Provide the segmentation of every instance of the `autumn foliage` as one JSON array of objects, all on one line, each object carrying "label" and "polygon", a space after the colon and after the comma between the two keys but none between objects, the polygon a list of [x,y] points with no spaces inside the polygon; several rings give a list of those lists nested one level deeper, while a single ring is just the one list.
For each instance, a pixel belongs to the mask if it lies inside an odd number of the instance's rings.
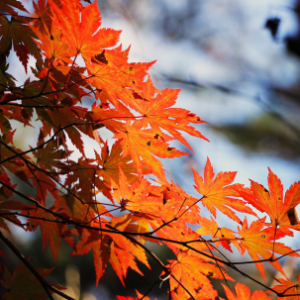
[{"label": "autumn foliage", "polygon": [[[148,71],[153,63],[128,63],[129,49],[123,49],[119,42],[120,31],[101,27],[101,17],[96,1],[91,4],[77,0],[40,0],[33,2],[33,11],[28,12],[19,0],[5,0],[0,2],[0,226],[0,239],[20,261],[20,266],[12,271],[2,264],[0,282],[5,291],[1,299],[53,299],[54,293],[71,300],[62,286],[45,280],[51,269],[35,269],[28,259],[23,257],[19,249],[7,238],[12,226],[20,226],[25,232],[41,230],[44,250],[48,243],[55,261],[63,240],[70,245],[70,255],[83,255],[93,251],[95,270],[95,281],[97,286],[109,263],[123,284],[129,268],[142,275],[137,261],[150,268],[149,260],[161,266],[161,274],[156,283],[168,285],[168,299],[217,299],[218,293],[211,279],[221,280],[227,299],[251,300],[269,299],[272,293],[283,299],[299,299],[300,285],[287,278],[281,264],[282,259],[288,256],[299,257],[298,252],[278,241],[300,229],[295,208],[300,202],[300,181],[294,184],[283,194],[283,187],[279,178],[269,169],[268,188],[252,180],[250,189],[234,181],[237,172],[222,172],[215,174],[212,164],[208,158],[204,170],[194,170],[194,185],[198,197],[189,195],[171,180],[167,180],[161,159],[180,157],[193,150],[182,133],[207,140],[197,128],[206,121],[183,108],[174,108],[179,91],[172,89],[159,90],[154,86]],[[26,70],[34,73],[21,85],[17,84],[13,74],[9,73],[8,57],[13,50]],[[18,148],[14,136],[25,126],[33,126],[39,130],[35,143]],[[174,253],[166,264],[147,246],[151,243],[163,244]],[[265,266],[268,262],[283,275],[273,287],[265,285]],[[228,273],[229,268],[255,282],[258,290],[253,293],[244,284],[236,283]],[[262,277],[256,279],[243,271],[242,264],[255,264]],[[225,254],[234,251],[250,255],[243,260],[230,261]],[[18,187],[21,181],[34,188],[34,195],[27,194]],[[231,220],[233,225],[229,229],[218,221],[217,214]],[[86,151],[88,141],[94,141],[94,156],[88,157]],[[137,292],[137,297],[118,296],[118,300],[150,298]],[[181,142],[186,153],[172,146],[175,140]],[[113,138],[107,141],[103,134],[109,130]],[[16,121],[21,125],[14,129],[10,120]],[[200,214],[205,206],[211,216]],[[35,65],[29,64],[30,55],[35,58]],[[20,180],[14,181],[12,174]]]}]

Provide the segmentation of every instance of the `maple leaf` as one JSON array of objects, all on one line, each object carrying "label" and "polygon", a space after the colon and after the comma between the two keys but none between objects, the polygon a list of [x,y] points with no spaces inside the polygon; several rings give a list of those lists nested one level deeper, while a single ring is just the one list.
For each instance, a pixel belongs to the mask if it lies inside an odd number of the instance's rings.
[{"label": "maple leaf", "polygon": [[157,90],[152,84],[151,79],[149,75],[147,82],[143,86],[143,91],[140,95],[147,101],[136,101],[131,104],[132,107],[142,114],[142,118],[135,122],[143,124],[141,126],[145,128],[149,125],[152,127],[153,131],[160,135],[163,135],[161,129],[163,129],[170,133],[173,138],[178,140],[193,152],[193,150],[184,137],[180,133],[179,131],[183,131],[188,133],[191,135],[209,141],[198,131],[188,125],[190,122],[195,124],[206,123],[198,117],[186,110],[179,108],[169,108],[176,103],[177,96],[180,90],[176,90],[166,89],[162,91]]},{"label": "maple leaf", "polygon": [[[119,180],[119,167],[123,170],[127,178],[130,183],[136,181],[137,179],[136,169],[135,168],[130,155],[126,156],[122,156],[123,149],[122,148],[119,139],[113,145],[110,151],[106,142],[101,151],[101,158],[95,151],[96,158],[100,168],[97,169],[97,173],[99,176],[103,176],[104,181],[110,183],[111,179],[118,184]],[[145,168],[143,168],[143,174],[147,174],[150,172]]]},{"label": "maple leaf", "polygon": [[56,60],[60,62],[68,63],[72,63],[71,57],[71,53],[69,51],[69,45],[63,42],[61,39],[62,34],[60,30],[57,26],[53,25],[50,31],[46,26],[43,33],[37,28],[32,24],[30,27],[37,37],[39,41],[34,40],[39,48],[43,51],[43,55],[52,61]]},{"label": "maple leaf", "polygon": [[118,110],[120,105],[118,100],[120,100],[126,105],[130,105],[130,103],[134,101],[133,91],[134,87],[134,84],[129,76],[116,66],[112,65],[112,66],[102,63],[93,61],[93,63],[87,62],[86,63],[89,76],[90,77],[88,81],[100,91],[98,98],[105,92],[109,100]]},{"label": "maple leaf", "polygon": [[115,46],[119,39],[120,32],[112,29],[99,29],[101,22],[100,13],[96,2],[80,10],[76,6],[75,1],[67,0],[62,2],[61,8],[57,6],[54,1],[49,1],[52,13],[52,20],[55,24],[63,33],[63,40],[69,47],[70,56],[76,56],[80,53],[84,59],[88,60],[93,56],[101,52],[101,49]]},{"label": "maple leaf", "polygon": [[[294,282],[289,279],[279,278],[274,278],[276,281],[280,283],[280,284],[273,286],[272,289],[273,289],[279,293],[283,293],[285,295],[277,298],[277,299],[286,300],[299,300],[300,298],[300,276],[299,274],[297,278],[296,285]],[[268,291],[268,293],[271,293],[273,291]],[[293,296],[288,296],[290,295],[295,295]]]},{"label": "maple leaf", "polygon": [[[7,62],[7,57],[10,50],[11,49],[7,49],[1,53],[0,54],[0,75],[1,81],[0,90],[1,94],[6,90],[6,86],[15,87],[15,79],[12,75],[7,72],[9,65]],[[8,122],[3,114],[2,115],[0,119],[1,120],[0,125],[1,130],[5,129],[4,134],[8,130],[10,129],[10,125],[7,125]],[[2,103],[3,98],[7,96],[3,94],[1,101]]]},{"label": "maple leaf", "polygon": [[[163,222],[167,222],[173,219],[178,220],[192,224],[198,224],[200,209],[198,205],[199,199],[198,199],[187,194],[180,186],[176,184],[171,179],[171,183],[160,181],[158,182],[163,185],[159,190],[162,197],[162,201],[161,201],[164,205],[160,207],[161,213],[161,218]],[[151,194],[155,194],[154,190]]]},{"label": "maple leaf", "polygon": [[39,32],[43,33],[48,32],[48,29],[52,27],[51,26],[52,21],[50,16],[51,16],[50,6],[49,3],[48,4],[46,0],[38,0],[37,2],[33,2],[33,6],[34,10],[31,16],[33,18],[38,18],[37,20],[33,20],[32,25],[39,30]]},{"label": "maple leaf", "polygon": [[[80,236],[80,240],[75,247],[75,251],[71,255],[80,254],[87,254],[92,248],[94,255],[94,262],[96,273],[96,284],[98,284],[99,280],[103,275],[108,261],[110,262],[117,275],[124,286],[124,280],[127,274],[128,268],[130,268],[136,272],[143,276],[143,274],[139,269],[136,263],[136,259],[140,261],[150,269],[150,268],[144,249],[129,240],[120,234],[116,239],[114,234],[104,233],[95,233],[85,229],[79,230],[73,228],[72,233]],[[119,218],[115,217],[108,223],[106,219],[100,218],[91,223],[91,226],[98,228],[102,228],[107,224],[120,231],[135,231],[138,229],[135,225],[132,230],[131,229],[131,222],[137,221],[131,216],[125,215]],[[145,231],[139,225],[142,232]]]},{"label": "maple leaf", "polygon": [[[126,176],[121,167],[119,165],[118,175],[119,173],[118,184],[113,181],[112,180],[113,196],[119,204],[123,202],[121,201],[126,201],[126,204],[122,206],[122,209],[136,210],[140,212],[147,212],[139,207],[141,206],[140,200],[145,197],[147,197],[148,192],[150,184],[146,179],[142,178],[138,180],[131,185],[128,181]],[[137,208],[134,207],[137,206]]]},{"label": "maple leaf", "polygon": [[203,196],[201,203],[208,208],[208,209],[213,215],[216,219],[216,208],[233,220],[241,224],[240,218],[236,216],[232,209],[241,212],[257,216],[252,210],[252,209],[246,206],[244,201],[239,199],[233,198],[231,197],[238,197],[239,195],[238,191],[243,189],[243,184],[231,184],[236,176],[236,172],[219,172],[214,180],[215,175],[209,158],[207,160],[204,171],[204,178],[200,176],[194,169],[194,178],[196,185],[194,185],[195,189]]},{"label": "maple leaf", "polygon": [[283,187],[281,181],[269,168],[268,183],[269,191],[264,187],[258,183],[250,180],[251,184],[251,190],[240,190],[239,192],[240,196],[244,198],[248,202],[261,212],[266,212],[270,216],[271,222],[274,226],[279,226],[282,231],[286,234],[291,235],[294,233],[289,229],[295,229],[299,230],[300,228],[299,226],[294,226],[298,224],[298,217],[295,208],[300,202],[300,181],[295,183],[286,191],[284,199],[283,198]]},{"label": "maple leaf", "polygon": [[32,182],[31,186],[33,185],[36,189],[35,196],[36,200],[40,202],[43,206],[45,204],[46,198],[48,193],[49,193],[55,198],[57,197],[58,193],[57,185],[56,184],[53,179],[57,179],[57,177],[55,176],[49,177],[49,175],[41,169],[38,169],[32,168],[30,172],[30,176],[27,177],[30,178]]},{"label": "maple leaf", "polygon": [[56,131],[62,128],[65,128],[64,132],[66,132],[73,143],[80,152],[84,155],[84,147],[82,139],[80,132],[92,136],[92,125],[78,126],[74,124],[81,124],[83,119],[88,115],[87,110],[83,108],[79,107],[68,107],[63,109],[52,109],[38,110],[38,119],[42,121],[43,125],[42,130],[45,136],[51,133],[52,128]]},{"label": "maple leaf", "polygon": [[[105,101],[107,99],[104,97],[105,92],[101,91],[101,103],[97,107],[95,102],[92,106],[92,111],[91,115],[96,124],[94,126],[94,130],[105,126],[109,129],[114,132],[118,129],[122,128],[123,124],[122,119],[126,120],[130,119],[134,119],[136,118],[130,111],[127,107],[120,102],[118,104],[118,109],[112,109],[109,104],[109,103]],[[107,101],[111,101],[108,98]]]},{"label": "maple leaf", "polygon": [[222,283],[222,285],[225,291],[228,300],[271,300],[271,298],[264,293],[266,292],[260,291],[255,291],[251,296],[251,292],[250,290],[246,285],[239,283],[238,282],[235,286],[235,295],[230,289],[230,288]]},{"label": "maple leaf", "polygon": [[[219,294],[214,290],[209,277],[216,279],[224,279],[223,274],[226,279],[233,280],[231,277],[226,274],[224,270],[220,271],[220,269],[215,265],[208,262],[204,260],[199,256],[188,250],[184,251],[180,251],[177,256],[176,260],[169,260],[170,264],[166,266],[170,270],[170,274],[171,274],[176,278],[175,280],[172,276],[169,278],[171,287],[170,292],[178,288],[182,288],[181,284],[194,296],[199,295],[207,297],[207,299],[214,299]],[[178,281],[181,283],[180,285]],[[186,296],[188,295],[186,292]]]},{"label": "maple leaf", "polygon": [[100,98],[103,99],[104,95],[108,95],[108,100],[120,111],[124,111],[124,109],[118,100],[121,100],[124,104],[129,106],[135,110],[138,110],[134,103],[145,102],[149,101],[140,95],[142,89],[145,84],[144,79],[147,74],[147,71],[154,62],[146,63],[128,63],[128,58],[129,48],[122,52],[122,45],[113,49],[104,50],[99,54],[92,58],[91,63],[87,63],[87,68],[91,77],[92,77],[89,81],[100,91],[96,94],[96,98]]},{"label": "maple leaf", "polygon": [[[187,225],[181,218],[175,224],[175,222],[168,226],[164,226],[159,230],[155,233],[160,237],[165,238],[169,240],[174,240],[178,243],[175,244],[171,242],[167,241],[164,242],[174,253],[176,255],[181,251],[186,251],[184,244],[194,240],[192,247],[198,251],[209,254],[200,258],[203,260],[209,262],[215,261],[209,257],[207,257],[211,255],[211,251],[215,251],[214,247],[210,247],[209,243],[202,242],[200,236],[194,231],[189,227]],[[155,229],[157,226],[155,223],[156,227],[153,226]],[[152,225],[152,221],[151,224]]]},{"label": "maple leaf", "polygon": [[[82,228],[76,229],[78,228],[73,228],[72,233],[80,237],[79,240],[75,246],[74,250],[70,255],[82,255],[87,253],[91,250],[93,250],[95,270],[96,272],[96,285],[98,285],[99,280],[103,275],[105,271],[107,264],[111,254],[111,243],[113,242],[113,238],[108,234],[104,234],[100,232],[92,232],[89,230]],[[91,227],[101,228],[107,221],[99,217],[99,223],[91,223]]]},{"label": "maple leaf", "polygon": [[99,239],[94,242],[93,248],[94,262],[96,273],[96,284],[97,286],[100,279],[103,275],[105,271],[106,266],[111,254],[111,247],[112,239],[109,235],[105,235],[98,238]]},{"label": "maple leaf", "polygon": [[[165,219],[166,212],[170,213],[170,209],[165,209],[165,207],[162,207],[163,200],[161,191],[157,190],[155,186],[153,186],[144,178],[140,178],[134,182],[130,184],[127,179],[125,174],[121,168],[119,170],[119,175],[118,184],[112,181],[112,185],[113,191],[112,195],[121,206],[121,211],[126,210],[130,211],[133,215],[139,218],[138,223],[142,222],[144,226],[149,221],[155,220],[157,222],[151,222],[152,228],[155,229],[161,225],[161,221]],[[148,227],[146,231],[150,230],[150,226],[146,226]],[[149,195],[149,190],[153,191]]]},{"label": "maple leaf", "polygon": [[[123,285],[124,287],[125,285],[124,281],[126,277],[129,267],[136,272],[142,276],[145,276],[140,270],[137,265],[135,259],[136,258],[142,262],[151,270],[150,266],[148,263],[146,255],[142,249],[131,243],[123,236],[116,244],[111,244],[111,253],[110,262],[113,268]],[[121,248],[117,245],[122,245],[122,248]]]},{"label": "maple leaf", "polygon": [[161,158],[171,158],[189,154],[180,151],[172,147],[169,147],[169,145],[161,139],[156,139],[156,134],[150,129],[146,129],[142,130],[141,124],[137,124],[136,122],[131,123],[130,121],[127,121],[122,131],[120,130],[113,137],[121,140],[121,144],[123,149],[123,157],[130,155],[138,173],[142,175],[143,167],[144,163],[154,175],[161,179],[165,179],[164,171],[162,167],[162,163],[155,157],[152,155],[155,155]]},{"label": "maple leaf", "polygon": [[[27,268],[24,264],[20,264],[14,271],[12,275],[5,265],[2,279],[0,279],[0,283],[6,290],[0,299],[13,300],[39,300],[48,299],[48,296],[45,290],[41,284],[33,274]],[[54,269],[53,268],[49,269],[35,269],[42,277],[46,277]],[[59,285],[49,283],[59,289],[66,289]],[[50,289],[49,293],[53,293]]]},{"label": "maple leaf", "polygon": [[[93,194],[95,178],[96,174],[96,167],[93,159],[88,159],[80,158],[77,163],[73,162],[71,166],[69,166],[67,176],[65,180],[65,185],[72,188],[76,191],[78,196],[82,199],[85,199],[85,202],[90,202],[92,198]],[[78,183],[74,185],[74,182],[78,182]]]},{"label": "maple leaf", "polygon": [[29,211],[29,207],[26,209],[28,213],[24,212],[24,216],[31,216],[35,219],[28,219],[27,230],[31,231],[35,231],[39,225],[41,231],[43,242],[42,249],[43,251],[48,241],[55,260],[56,261],[59,250],[61,245],[62,239],[63,239],[73,247],[74,245],[74,240],[69,229],[63,224],[59,224],[56,217],[52,214],[44,210],[40,209]]},{"label": "maple leaf", "polygon": [[37,64],[40,65],[42,64],[42,57],[40,52],[38,48],[33,39],[35,35],[25,21],[12,17],[10,21],[4,16],[0,16],[0,47],[3,54],[6,51],[10,51],[13,45],[14,49],[16,53],[23,65],[27,73],[27,67],[29,58],[29,54],[33,55],[37,60]]},{"label": "maple leaf", "polygon": [[126,50],[122,51],[122,44],[120,46],[112,49],[104,50],[101,54],[102,62],[106,62],[109,65],[113,65],[119,68],[120,70],[128,75],[139,89],[142,89],[145,84],[144,80],[145,76],[149,76],[147,72],[148,70],[156,61],[145,63],[128,63],[128,57],[130,45]]},{"label": "maple leaf", "polygon": [[58,149],[57,140],[53,140],[49,142],[44,146],[45,147],[40,148],[35,151],[33,151],[33,155],[36,157],[37,161],[37,165],[38,165],[45,170],[49,170],[50,172],[54,172],[56,167],[58,169],[63,169],[67,167],[67,164],[63,163],[63,160],[67,158],[72,152],[73,151],[67,151],[60,149]]},{"label": "maple leaf", "polygon": [[[18,155],[16,157],[15,154],[23,152],[19,149],[13,146],[13,138],[15,130],[7,133],[0,137],[0,147],[1,151],[0,158],[2,162],[0,169],[1,173],[2,180],[7,183],[10,183],[10,180],[5,169],[11,172],[20,179],[24,182],[31,186],[31,184],[29,180],[32,176],[32,172],[28,168],[24,162],[23,158],[28,161],[30,156],[24,154],[21,159]],[[14,157],[13,160],[9,158]],[[47,184],[49,182],[49,178],[48,180]]]},{"label": "maple leaf", "polygon": [[[29,120],[30,122],[30,117],[22,107],[15,106],[16,103],[11,103],[9,106],[9,104],[1,106],[1,110],[0,115],[1,116],[0,129],[5,133],[12,129],[11,128],[10,120],[16,120],[22,123],[26,126],[26,125],[30,125]],[[5,101],[8,97],[8,95],[4,95],[1,100]]]},{"label": "maple leaf", "polygon": [[28,12],[20,1],[16,0],[7,0],[5,1],[1,1],[0,4],[0,10],[2,10],[10,14],[16,14],[16,11],[13,9],[16,8],[24,12],[28,13]]},{"label": "maple leaf", "polygon": [[[275,232],[273,227],[269,228],[265,228],[265,219],[253,221],[249,227],[247,219],[246,217],[241,228],[238,228],[238,232],[241,238],[238,249],[242,255],[247,250],[250,256],[253,261],[258,261],[262,258],[267,261],[280,272],[285,276],[283,269],[279,262],[277,261],[272,262],[270,258],[276,257],[275,254],[276,253],[283,255],[290,253],[290,256],[300,257],[300,255],[293,252],[291,248],[281,243],[274,241],[279,238],[280,238],[284,235],[282,234],[277,233],[275,238]],[[264,279],[265,280],[264,268],[263,264],[258,262],[256,266],[259,271]]]},{"label": "maple leaf", "polygon": [[[113,196],[122,207],[122,211],[126,209],[133,213],[135,216],[139,216],[151,221],[151,225],[154,230],[169,222],[174,223],[178,220],[182,221],[186,221],[192,224],[197,224],[198,218],[199,208],[196,204],[199,200],[188,195],[178,186],[172,183],[159,182],[164,184],[162,187],[154,186],[149,183],[146,179],[142,178],[130,184],[127,179],[125,174],[120,167],[118,184],[112,181]],[[150,189],[152,193],[148,193]]]},{"label": "maple leaf", "polygon": [[[93,251],[97,285],[109,262],[123,285],[130,269],[144,276],[138,262],[150,268],[146,253],[162,265],[162,282],[168,281],[168,297],[176,300],[193,299],[202,300],[215,299],[218,295],[212,283],[215,279],[233,280],[226,272],[225,264],[237,270],[232,262],[219,252],[219,245],[230,251],[233,244],[243,254],[247,251],[260,272],[264,276],[263,262],[268,262],[283,274],[278,255],[300,257],[292,249],[277,241],[300,227],[295,209],[300,201],[300,181],[291,186],[283,200],[283,189],[280,181],[270,170],[269,177],[270,194],[255,182],[249,190],[233,182],[236,172],[221,172],[215,176],[211,163],[207,160],[203,178],[194,171],[195,187],[202,197],[189,196],[177,183],[166,181],[161,158],[173,158],[188,154],[171,147],[170,142],[176,140],[193,151],[184,134],[206,139],[192,124],[206,123],[190,111],[174,107],[180,90],[170,89],[160,90],[154,87],[148,71],[152,63],[129,63],[128,58],[130,47],[124,50],[118,44],[120,31],[101,28],[101,16],[95,0],[90,6],[78,0],[35,0],[31,17],[0,15],[0,182],[0,228],[8,230],[11,223],[32,232],[40,228],[43,242],[42,249],[48,244],[56,260],[63,239],[73,248],[71,255],[81,255]],[[11,275],[5,266],[0,282],[6,290],[2,298],[17,300],[43,299],[47,296],[34,276],[26,269],[19,268]],[[32,67],[33,75],[20,86],[8,71],[8,58],[13,48],[26,70],[30,53],[37,59],[36,69]],[[13,144],[14,126],[14,120],[24,125],[41,127],[35,143],[18,150]],[[228,300],[270,299],[261,290],[251,294],[246,286],[236,284],[235,293],[224,285]],[[173,253],[166,267],[148,246],[148,242],[166,245]],[[235,211],[256,216],[253,207],[270,215],[271,224],[265,223],[265,218],[248,224],[247,218],[242,223]],[[215,219],[217,209],[241,225],[237,233],[217,223]],[[0,10],[12,14],[26,10],[19,0],[6,0],[0,3]],[[88,136],[99,144],[102,153],[95,152],[95,159],[87,158],[83,138]],[[296,285],[284,279],[279,279],[278,293],[299,292],[299,277]],[[33,188],[34,198],[20,192],[21,184],[15,185],[10,173]],[[110,132],[117,141],[109,148],[101,129]],[[207,207],[213,217],[209,218],[200,217],[199,201]],[[75,161],[67,143],[69,138],[81,154]],[[150,299],[137,292],[137,297],[118,296],[119,300]],[[18,195],[35,205],[22,204],[12,200]],[[89,95],[97,100],[92,106],[84,99]],[[16,216],[21,214],[27,221],[25,227]],[[153,183],[145,176],[150,174],[159,178]],[[42,126],[31,121],[37,116]],[[47,271],[41,269],[41,276],[48,275]],[[52,204],[45,200],[50,193]],[[79,64],[77,59],[83,59],[84,65]],[[193,229],[194,224],[201,228]]]},{"label": "maple leaf", "polygon": [[68,194],[60,195],[56,198],[54,205],[54,210],[60,211],[64,214],[69,218],[75,220],[79,222],[89,223],[95,216],[95,212],[100,215],[106,214],[107,210],[102,204],[95,202],[90,202],[87,204],[79,198],[76,198],[76,192],[74,191],[71,193],[70,191]]},{"label": "maple leaf", "polygon": [[235,234],[235,232],[225,227],[219,227],[218,223],[211,216],[211,220],[201,217],[199,217],[199,223],[202,226],[195,231],[200,235],[212,235],[212,239],[217,247],[221,245],[226,249],[232,252],[231,246],[230,245],[231,243],[238,247],[238,243],[239,243]]},{"label": "maple leaf", "polygon": [[[10,222],[23,228],[23,226],[19,219],[14,215],[11,212],[11,210],[22,210],[27,207],[23,204],[19,202],[13,201],[1,201],[1,198],[0,200],[0,227],[3,228],[9,232],[10,232],[10,230],[5,221],[5,220]],[[4,192],[5,197],[5,191],[1,191],[0,189],[1,192]]]}]

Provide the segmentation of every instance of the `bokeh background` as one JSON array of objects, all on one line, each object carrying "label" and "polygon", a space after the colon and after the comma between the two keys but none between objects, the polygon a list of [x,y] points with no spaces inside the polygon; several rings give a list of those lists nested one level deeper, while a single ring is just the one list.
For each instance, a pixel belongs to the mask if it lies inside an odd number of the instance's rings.
[{"label": "bokeh background", "polygon": [[[188,109],[210,124],[197,127],[211,142],[210,143],[185,136],[196,152],[188,157],[179,158],[164,162],[167,171],[175,182],[192,195],[196,195],[193,185],[192,167],[202,174],[207,157],[209,157],[216,171],[238,171],[235,181],[249,186],[249,178],[267,186],[268,167],[281,178],[285,189],[300,179],[300,38],[299,30],[300,18],[300,1],[258,0],[102,0],[98,2],[102,16],[103,26],[122,30],[121,41],[125,49],[131,45],[130,61],[157,61],[150,71],[153,81],[158,88],[181,88],[177,106]],[[70,286],[70,294],[79,299],[89,300],[98,299],[116,299],[114,295],[121,294],[134,295],[134,288],[145,293],[161,273],[154,263],[152,271],[146,271],[147,276],[143,278],[129,271],[125,290],[112,270],[108,268],[103,279],[98,287],[94,286],[95,279],[92,254],[81,257],[69,257],[70,249],[64,244],[51,279]],[[32,260],[38,267],[49,267],[53,265],[53,258],[48,248],[40,256],[41,244],[40,233],[26,234],[15,230],[14,241],[20,244],[25,255],[32,255]],[[11,55],[11,74],[18,73],[20,83],[29,75],[22,74],[20,65],[16,61],[16,57]],[[287,272],[293,279],[300,269],[298,262],[284,261]],[[18,138],[18,143],[30,144],[30,139],[35,139],[34,129],[26,129],[26,134],[21,134]],[[160,289],[156,286],[150,294],[152,298],[166,299],[166,284]],[[300,248],[300,235],[296,235],[293,239],[283,241],[296,248]],[[164,247],[153,248],[156,253],[165,259],[171,256]],[[244,269],[261,279],[255,268],[247,266]],[[277,276],[271,267],[268,274],[269,280],[266,284],[272,284],[272,276]],[[9,253],[7,258],[13,265],[19,265]],[[23,1],[30,9],[32,1]],[[240,256],[233,252],[232,256],[236,261]],[[260,288],[244,280],[253,289]],[[204,209],[203,214],[208,218],[208,214]]]}]

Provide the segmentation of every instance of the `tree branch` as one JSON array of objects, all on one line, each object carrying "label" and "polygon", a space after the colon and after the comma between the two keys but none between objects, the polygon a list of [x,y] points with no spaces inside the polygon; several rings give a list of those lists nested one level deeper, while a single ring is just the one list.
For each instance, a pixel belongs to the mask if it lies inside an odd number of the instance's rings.
[{"label": "tree branch", "polygon": [[44,289],[49,298],[49,299],[54,300],[54,299],[49,291],[50,290],[55,293],[66,299],[70,300],[74,300],[74,298],[70,297],[49,284],[37,271],[29,262],[19,250],[3,235],[1,231],[0,232],[0,238],[7,246],[21,261],[36,278],[40,283]]}]

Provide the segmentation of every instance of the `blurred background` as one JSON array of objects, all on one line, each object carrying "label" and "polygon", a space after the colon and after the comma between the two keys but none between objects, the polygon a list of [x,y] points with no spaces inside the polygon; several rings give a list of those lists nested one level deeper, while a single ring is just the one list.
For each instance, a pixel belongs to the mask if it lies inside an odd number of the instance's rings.
[{"label": "blurred background", "polygon": [[[122,30],[121,41],[125,49],[131,44],[130,61],[150,61],[157,60],[150,73],[157,88],[181,88],[177,106],[185,108],[198,115],[211,125],[202,125],[197,128],[209,139],[211,143],[185,136],[196,152],[188,157],[179,158],[164,162],[167,173],[171,174],[173,180],[189,193],[196,196],[191,168],[196,169],[201,175],[208,155],[216,171],[239,171],[235,181],[249,186],[249,178],[267,186],[268,166],[281,179],[285,190],[300,177],[300,1],[257,0],[102,0],[98,3],[102,16],[103,26]],[[147,291],[158,278],[160,271],[153,263],[153,271],[147,271],[145,279],[129,271],[125,290],[111,268],[107,269],[104,278],[96,289],[92,253],[82,257],[69,257],[70,249],[64,244],[52,275],[52,281],[65,282],[70,288],[70,295],[82,300],[105,299],[116,299],[115,295],[134,295],[135,287],[142,293]],[[26,234],[25,239],[16,231],[15,240],[22,245],[25,256],[31,254],[33,263],[41,267],[53,266],[53,257],[47,248],[40,257],[41,241],[39,234]],[[285,267],[292,280],[299,274],[299,264],[285,259]],[[160,289],[156,286],[151,293],[152,298],[166,299],[166,284]],[[284,242],[295,248],[300,248],[300,237],[297,233],[294,238]],[[153,249],[161,258],[171,258],[164,247]],[[248,266],[243,269],[262,280],[255,268]],[[268,285],[272,284],[272,276],[278,276],[270,267]],[[253,289],[260,288],[245,280],[244,282]],[[234,252],[232,257],[236,260],[240,257]],[[19,68],[16,63],[10,68]],[[19,265],[11,258],[12,264]],[[7,253],[9,260],[11,255]]]}]

